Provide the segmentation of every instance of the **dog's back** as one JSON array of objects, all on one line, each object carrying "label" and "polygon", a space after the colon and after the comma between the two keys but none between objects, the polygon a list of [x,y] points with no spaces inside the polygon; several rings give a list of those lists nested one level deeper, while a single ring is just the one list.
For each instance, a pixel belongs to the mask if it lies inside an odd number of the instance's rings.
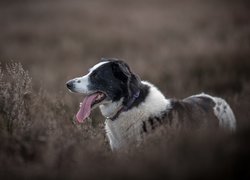
[{"label": "dog's back", "polygon": [[170,115],[168,117],[168,121],[171,121],[171,117],[177,119],[180,123],[184,123],[187,127],[198,127],[202,126],[207,127],[221,127],[230,129],[235,131],[236,126],[236,122],[235,117],[229,105],[225,100],[221,98],[215,97],[202,93],[202,94],[191,96],[182,100],[171,100],[172,109],[169,111]]}]

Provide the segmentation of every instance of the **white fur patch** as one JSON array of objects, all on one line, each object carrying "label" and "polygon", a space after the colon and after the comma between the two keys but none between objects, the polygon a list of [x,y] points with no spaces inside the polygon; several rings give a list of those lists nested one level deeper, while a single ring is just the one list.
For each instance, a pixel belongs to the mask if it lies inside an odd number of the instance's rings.
[{"label": "white fur patch", "polygon": [[83,93],[87,94],[88,93],[89,77],[90,73],[88,73],[88,74],[82,77],[78,77],[72,80],[74,80],[74,91],[79,93]]},{"label": "white fur patch", "polygon": [[118,111],[119,111],[122,106],[122,103],[124,98],[122,98],[118,101],[117,102],[113,102],[109,101],[104,103],[105,104],[100,105],[100,109],[103,116],[107,118],[109,118],[115,116]]}]

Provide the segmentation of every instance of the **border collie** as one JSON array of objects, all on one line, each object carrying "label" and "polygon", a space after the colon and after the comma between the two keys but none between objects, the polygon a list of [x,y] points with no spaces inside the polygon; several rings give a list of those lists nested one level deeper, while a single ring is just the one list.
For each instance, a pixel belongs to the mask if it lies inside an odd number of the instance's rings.
[{"label": "border collie", "polygon": [[230,107],[225,100],[202,93],[188,97],[182,100],[168,99],[151,83],[141,80],[138,75],[132,72],[129,66],[123,61],[115,59],[102,59],[102,61],[89,69],[89,73],[85,76],[74,78],[66,83],[67,87],[71,92],[82,93],[86,95],[76,116],[77,121],[81,123],[89,117],[91,110],[99,106],[102,114],[106,118],[105,123],[106,133],[112,150],[141,142],[145,134],[150,132],[164,122],[170,123],[177,118],[177,120],[193,127],[198,127],[204,125],[207,127],[223,127],[234,131],[236,127],[236,122],[235,117]]}]

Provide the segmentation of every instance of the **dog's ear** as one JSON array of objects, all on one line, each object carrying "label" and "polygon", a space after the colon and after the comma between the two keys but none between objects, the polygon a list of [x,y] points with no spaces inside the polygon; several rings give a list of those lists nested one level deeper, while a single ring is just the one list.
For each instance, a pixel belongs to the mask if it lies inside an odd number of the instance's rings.
[{"label": "dog's ear", "polygon": [[129,98],[138,92],[141,81],[138,75],[134,74],[126,63],[122,61],[118,60],[113,62],[112,70],[115,77],[120,80],[125,84],[127,85],[128,90],[128,94]]},{"label": "dog's ear", "polygon": [[127,81],[131,76],[132,73],[131,72],[128,66],[125,62],[121,61],[113,61],[112,66],[112,70],[114,77],[118,79],[124,83],[127,83]]}]

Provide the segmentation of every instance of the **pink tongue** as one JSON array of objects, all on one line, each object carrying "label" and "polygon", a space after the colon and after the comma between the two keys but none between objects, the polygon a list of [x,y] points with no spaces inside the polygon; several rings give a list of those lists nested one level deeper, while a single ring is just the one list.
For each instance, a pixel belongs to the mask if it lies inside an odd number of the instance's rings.
[{"label": "pink tongue", "polygon": [[97,98],[98,94],[91,94],[93,95],[86,96],[83,101],[81,106],[76,116],[77,119],[79,123],[81,123],[88,117],[89,117],[91,110],[91,105],[96,98]]}]

